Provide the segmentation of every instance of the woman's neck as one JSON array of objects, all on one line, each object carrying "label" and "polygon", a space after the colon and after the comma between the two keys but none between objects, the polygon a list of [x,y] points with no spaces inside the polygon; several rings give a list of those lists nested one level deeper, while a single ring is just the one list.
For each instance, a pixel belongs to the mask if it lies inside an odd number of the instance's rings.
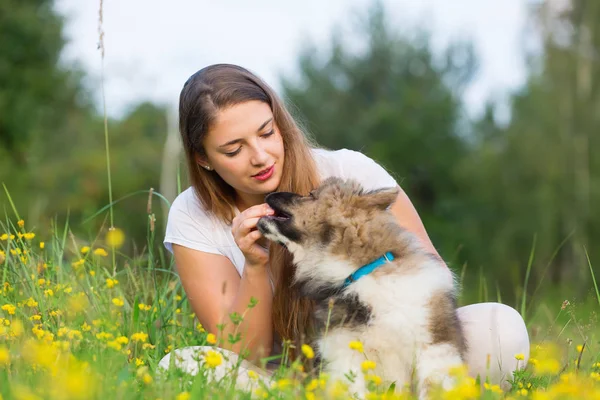
[{"label": "woman's neck", "polygon": [[256,205],[263,204],[265,195],[259,194],[243,194],[236,192],[235,202],[236,206],[241,213],[248,208]]}]

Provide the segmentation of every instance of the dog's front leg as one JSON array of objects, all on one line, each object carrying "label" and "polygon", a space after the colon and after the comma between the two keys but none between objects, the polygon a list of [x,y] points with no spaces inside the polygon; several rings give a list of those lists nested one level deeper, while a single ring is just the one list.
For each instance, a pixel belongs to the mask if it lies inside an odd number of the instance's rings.
[{"label": "dog's front leg", "polygon": [[439,343],[441,344],[428,345],[422,348],[418,355],[416,366],[417,370],[418,388],[418,396],[420,400],[429,399],[431,389],[438,386],[445,390],[449,390],[455,385],[455,381],[450,374],[451,369],[459,366],[463,363],[458,350],[452,345],[448,343]]},{"label": "dog's front leg", "polygon": [[328,384],[330,390],[335,390],[335,385],[341,384],[348,387],[348,393],[359,399],[365,399],[367,391],[365,379],[361,368],[361,364],[365,359],[364,355],[348,347],[349,339],[343,335],[332,333],[328,337],[321,340],[318,347],[324,362],[324,370],[329,377]]}]

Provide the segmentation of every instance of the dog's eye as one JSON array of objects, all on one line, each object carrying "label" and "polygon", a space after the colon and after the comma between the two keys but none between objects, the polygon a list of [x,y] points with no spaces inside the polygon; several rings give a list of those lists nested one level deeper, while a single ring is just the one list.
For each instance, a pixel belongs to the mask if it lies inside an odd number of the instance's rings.
[{"label": "dog's eye", "polygon": [[309,193],[309,197],[313,199],[316,199],[314,192],[315,191],[312,191]]}]

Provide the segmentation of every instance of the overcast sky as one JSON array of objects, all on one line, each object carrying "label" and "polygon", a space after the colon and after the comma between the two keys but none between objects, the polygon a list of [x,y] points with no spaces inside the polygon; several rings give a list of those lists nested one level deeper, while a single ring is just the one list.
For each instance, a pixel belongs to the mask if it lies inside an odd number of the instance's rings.
[{"label": "overcast sky", "polygon": [[[354,13],[366,10],[369,0],[252,0],[223,0],[217,1],[195,0],[104,0],[105,64],[105,84],[107,108],[110,115],[120,116],[136,101],[147,99],[175,105],[182,85],[191,74],[206,65],[219,62],[237,63],[257,73],[277,90],[280,73],[293,74],[301,44],[308,39],[324,46],[328,44],[332,28],[336,25],[349,26]],[[527,18],[526,0],[383,0],[390,18],[396,28],[408,31],[415,26],[423,26],[433,33],[434,45],[440,48],[453,39],[468,37],[473,40],[481,64],[477,78],[464,95],[470,115],[476,115],[487,97],[501,97],[524,82],[523,45],[523,31]],[[57,0],[57,10],[67,18],[65,32],[69,42],[64,55],[66,60],[80,62],[90,76],[89,82],[99,101],[101,94],[98,84],[101,70],[101,55],[97,49],[99,0]]]}]

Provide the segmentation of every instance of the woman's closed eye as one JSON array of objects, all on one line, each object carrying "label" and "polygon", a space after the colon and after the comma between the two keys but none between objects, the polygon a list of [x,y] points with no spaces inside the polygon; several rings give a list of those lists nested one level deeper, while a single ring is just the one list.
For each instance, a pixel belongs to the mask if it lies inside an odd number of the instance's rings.
[{"label": "woman's closed eye", "polygon": [[[239,148],[231,152],[228,152],[224,153],[225,155],[229,157],[233,157],[239,153],[241,151],[242,147],[241,145]],[[271,129],[270,131],[261,135],[262,138],[267,138],[271,136],[275,133],[274,129]]]}]

